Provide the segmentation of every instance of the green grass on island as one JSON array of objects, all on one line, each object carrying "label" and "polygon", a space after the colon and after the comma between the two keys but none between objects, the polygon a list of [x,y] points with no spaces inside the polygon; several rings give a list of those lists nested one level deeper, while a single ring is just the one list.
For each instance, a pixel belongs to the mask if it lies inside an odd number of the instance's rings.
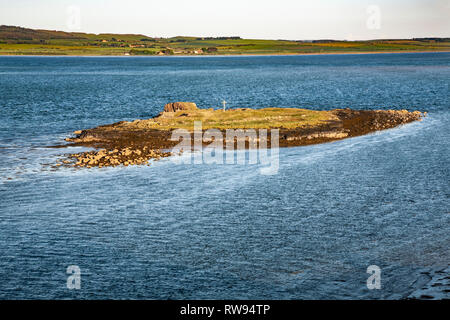
[{"label": "green grass on island", "polygon": [[388,40],[350,41],[321,40],[303,41],[243,39],[239,37],[189,37],[155,38],[137,34],[103,34],[73,33],[58,31],[38,30],[2,25],[0,29],[0,55],[81,55],[85,56],[108,55],[143,55],[147,56],[158,55],[223,55],[260,54],[302,54],[335,53],[395,52],[450,51],[450,38],[424,38]]},{"label": "green grass on island", "polygon": [[156,129],[161,130],[184,129],[191,131],[194,127],[194,121],[201,121],[203,130],[212,129],[217,129],[221,130],[238,128],[247,129],[259,129],[282,128],[289,129],[305,127],[312,127],[330,121],[339,119],[330,111],[317,111],[304,109],[290,108],[239,109],[216,110],[212,109],[181,110],[174,112],[163,112],[161,116],[155,118],[144,120],[136,120],[132,122],[125,122],[119,126],[125,129]]}]

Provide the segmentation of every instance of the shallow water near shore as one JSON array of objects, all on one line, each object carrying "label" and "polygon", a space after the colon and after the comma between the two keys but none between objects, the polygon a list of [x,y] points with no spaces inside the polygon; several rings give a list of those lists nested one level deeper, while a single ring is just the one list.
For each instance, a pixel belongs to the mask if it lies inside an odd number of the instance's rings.
[{"label": "shallow water near shore", "polygon": [[[51,299],[89,298],[210,299],[238,299],[405,298],[430,285],[435,274],[447,274],[450,263],[449,167],[450,115],[449,109],[450,53],[408,53],[402,54],[236,57],[94,57],[0,57],[0,292],[0,298]],[[194,101],[201,107],[220,107],[224,98],[230,107],[302,107],[320,110],[339,108],[366,109],[402,109],[426,111],[429,115],[422,121],[368,135],[320,145],[280,149],[278,175],[261,175],[258,165],[177,165],[173,159],[166,159],[143,166],[91,169],[51,168],[64,153],[81,152],[82,148],[51,149],[46,146],[61,144],[72,131],[114,122],[155,116],[168,101]],[[82,272],[80,290],[67,290],[66,267],[77,264]],[[381,290],[367,290],[368,265],[381,267]],[[434,287],[436,297],[450,297],[448,284]]]}]

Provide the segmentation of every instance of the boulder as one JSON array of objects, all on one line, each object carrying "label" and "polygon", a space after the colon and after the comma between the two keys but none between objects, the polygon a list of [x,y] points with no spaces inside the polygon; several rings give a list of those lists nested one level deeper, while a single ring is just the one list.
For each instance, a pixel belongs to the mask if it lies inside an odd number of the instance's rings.
[{"label": "boulder", "polygon": [[198,109],[195,103],[189,102],[176,102],[172,103],[169,103],[164,106],[164,112],[175,112],[181,110],[196,110]]}]

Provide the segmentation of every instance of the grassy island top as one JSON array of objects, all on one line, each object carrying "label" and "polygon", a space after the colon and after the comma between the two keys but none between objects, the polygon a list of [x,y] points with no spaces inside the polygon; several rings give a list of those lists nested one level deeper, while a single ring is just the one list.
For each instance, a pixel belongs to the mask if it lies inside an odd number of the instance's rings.
[{"label": "grassy island top", "polygon": [[201,121],[203,130],[214,128],[218,130],[240,128],[244,129],[283,128],[289,129],[310,126],[314,126],[324,122],[338,119],[331,111],[317,111],[304,109],[290,108],[266,108],[264,109],[238,109],[220,110],[208,109],[180,110],[173,112],[163,112],[160,116],[146,120],[136,120],[132,122],[125,122],[120,125],[125,128],[170,130],[179,128],[183,129],[192,130],[194,125],[194,121]]}]

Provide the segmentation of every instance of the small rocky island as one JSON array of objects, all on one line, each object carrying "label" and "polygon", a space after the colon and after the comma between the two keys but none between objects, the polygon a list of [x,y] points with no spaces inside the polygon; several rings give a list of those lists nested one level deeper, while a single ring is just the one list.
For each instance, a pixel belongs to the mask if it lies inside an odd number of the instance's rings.
[{"label": "small rocky island", "polygon": [[[151,119],[119,122],[90,129],[74,132],[75,136],[65,140],[71,143],[65,146],[79,146],[92,147],[97,150],[69,155],[70,160],[63,160],[64,164],[79,167],[95,167],[139,165],[148,164],[148,160],[171,156],[171,149],[180,142],[171,140],[172,131],[176,129],[183,129],[193,132],[195,121],[201,121],[203,131],[210,129],[217,129],[225,133],[226,129],[267,129],[269,133],[273,129],[279,129],[279,147],[301,146],[322,143],[366,134],[380,130],[388,129],[411,122],[420,120],[425,114],[418,111],[411,112],[406,110],[362,110],[338,109],[327,111],[318,111],[294,108],[275,108],[253,109],[242,108],[225,110],[199,109],[195,103],[185,102],[168,103],[159,115]],[[269,148],[272,144],[268,133],[267,144]],[[247,140],[246,147],[251,147]]]}]

